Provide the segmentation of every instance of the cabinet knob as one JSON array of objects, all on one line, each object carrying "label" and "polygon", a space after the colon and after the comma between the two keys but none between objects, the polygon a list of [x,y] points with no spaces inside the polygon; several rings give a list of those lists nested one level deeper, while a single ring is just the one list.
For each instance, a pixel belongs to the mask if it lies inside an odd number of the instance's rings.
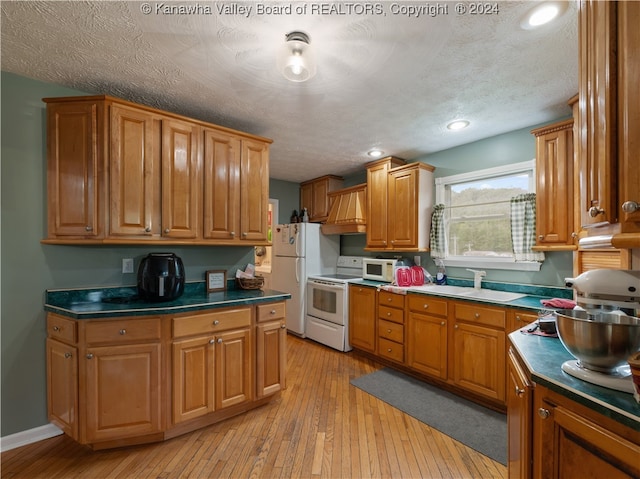
[{"label": "cabinet knob", "polygon": [[85,230],[89,232],[93,230],[93,227],[88,225],[88,226],[85,227]]},{"label": "cabinet knob", "polygon": [[572,239],[573,237],[574,239],[578,237],[578,234],[576,232],[572,232],[571,235]]},{"label": "cabinet knob", "polygon": [[57,326],[53,326],[53,331],[58,332],[60,331],[60,327]]},{"label": "cabinet knob", "polygon": [[151,232],[151,228],[152,227],[148,226],[145,228],[145,232],[147,233]]},{"label": "cabinet knob", "polygon": [[219,323],[219,320],[214,320],[213,325],[215,326],[219,325],[220,321]]},{"label": "cabinet knob", "polygon": [[213,345],[215,343],[215,339],[211,339],[208,341],[210,342],[208,343]]},{"label": "cabinet knob", "polygon": [[454,324],[454,329],[458,329],[459,327],[460,326],[456,324],[455,326]]},{"label": "cabinet knob", "polygon": [[392,349],[390,348],[387,349],[388,352],[392,352]]},{"label": "cabinet knob", "polygon": [[126,329],[120,329],[119,332],[120,335],[125,335],[126,333]]},{"label": "cabinet knob", "polygon": [[539,408],[538,410],[538,414],[542,419],[546,419],[550,417],[551,414],[549,410],[544,408]]},{"label": "cabinet knob", "polygon": [[86,356],[87,359],[91,359],[95,356],[91,353],[88,353]]},{"label": "cabinet knob", "polygon": [[480,313],[475,313],[474,315],[477,320],[480,316]]},{"label": "cabinet knob", "polygon": [[524,394],[525,390],[520,388],[517,386],[515,386],[515,394],[520,397]]},{"label": "cabinet knob", "polygon": [[443,326],[446,324],[445,321],[442,321],[440,324]]},{"label": "cabinet knob", "polygon": [[231,237],[235,237],[235,231],[231,231],[230,234]]},{"label": "cabinet knob", "polygon": [[170,230],[169,228],[165,228],[164,231],[165,234],[167,234],[171,231]]},{"label": "cabinet knob", "polygon": [[544,239],[544,235],[539,235],[538,238],[539,240],[543,240]]},{"label": "cabinet knob", "polygon": [[521,322],[522,321],[520,316],[518,315],[516,315],[515,319],[517,322]]},{"label": "cabinet knob", "polygon": [[270,313],[271,315],[275,315],[276,313],[276,311],[275,310],[271,310]]},{"label": "cabinet knob", "polygon": [[221,344],[223,342],[222,338],[218,338],[217,341],[217,343]]},{"label": "cabinet knob", "polygon": [[605,210],[601,208],[594,206],[590,208],[589,207],[588,213],[590,217],[594,218],[601,214],[605,214]]},{"label": "cabinet knob", "polygon": [[388,311],[387,316],[390,317],[391,315],[390,311],[389,313]]},{"label": "cabinet knob", "polygon": [[640,204],[634,201],[625,201],[622,205],[622,210],[626,213],[633,213],[639,210],[640,208]]},{"label": "cabinet knob", "polygon": [[286,324],[282,323],[280,327],[282,328],[280,329],[286,329]]},{"label": "cabinet knob", "polygon": [[392,300],[392,298],[388,298],[388,302],[391,302]]},{"label": "cabinet knob", "polygon": [[425,309],[426,309],[430,306],[428,304],[424,304],[423,307]]},{"label": "cabinet knob", "polygon": [[68,359],[72,357],[72,353],[68,352],[67,352],[64,354],[64,358],[67,359]]},{"label": "cabinet knob", "polygon": [[247,232],[242,232],[242,236],[245,237],[248,235]]},{"label": "cabinet knob", "polygon": [[390,333],[393,331],[390,329],[388,329],[387,332]]}]

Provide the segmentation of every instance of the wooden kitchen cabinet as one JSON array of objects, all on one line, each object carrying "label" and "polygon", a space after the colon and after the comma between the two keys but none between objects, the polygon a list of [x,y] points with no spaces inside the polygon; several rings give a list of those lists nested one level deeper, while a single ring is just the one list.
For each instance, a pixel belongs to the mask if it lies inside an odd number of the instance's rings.
[{"label": "wooden kitchen cabinet", "polygon": [[422,295],[414,295],[408,294],[407,341],[407,366],[417,371],[447,381],[448,326],[448,305],[446,300],[434,298]]},{"label": "wooden kitchen cabinet", "polygon": [[[636,2],[604,2],[589,0],[582,0],[579,5],[579,106],[580,142],[579,146],[580,202],[581,223],[583,227],[606,226],[617,224],[612,233],[640,233],[640,209],[638,209],[640,185],[640,174],[637,170],[638,139],[640,135],[640,111],[637,81],[640,70],[637,54],[640,44],[640,35],[637,30],[637,25],[640,20],[640,4]],[[634,235],[635,241],[628,242],[628,247],[640,246],[640,235]],[[602,234],[598,229],[588,234]]]},{"label": "wooden kitchen cabinet", "polygon": [[42,242],[54,244],[149,244],[152,240],[164,244],[201,244],[230,245],[267,243],[267,224],[269,161],[269,140],[107,96],[46,98],[47,112],[48,238]]},{"label": "wooden kitchen cabinet", "polygon": [[221,332],[216,335],[216,356],[215,360],[216,378],[216,408],[220,409],[247,402],[253,399],[253,390],[254,386],[252,373],[253,373],[252,361],[253,357],[251,328],[247,326],[246,328]]},{"label": "wooden kitchen cabinet", "polygon": [[328,218],[331,205],[328,193],[342,188],[344,178],[332,174],[306,181],[300,184],[300,215],[302,215],[303,208],[307,208],[310,222],[324,222]]},{"label": "wooden kitchen cabinet", "polygon": [[433,206],[433,190],[434,184],[433,175],[434,167],[425,163],[414,163],[389,170],[388,177],[387,240],[387,249],[402,251],[429,251],[429,236],[431,217]]},{"label": "wooden kitchen cabinet", "polygon": [[573,178],[574,151],[573,140],[573,119],[531,130],[536,139],[536,250],[543,251],[574,250],[577,246],[577,231],[574,225],[573,213],[574,209]]},{"label": "wooden kitchen cabinet", "polygon": [[506,311],[501,308],[494,308],[477,305],[472,303],[452,302],[455,320],[453,328],[452,359],[452,367],[453,383],[458,386],[473,393],[501,403],[505,402],[505,369],[506,339],[505,331],[506,321]]},{"label": "wooden kitchen cabinet", "polygon": [[640,478],[640,433],[622,425],[540,385],[534,387],[533,436],[533,477],[541,479],[588,478]]},{"label": "wooden kitchen cabinet", "polygon": [[286,306],[284,302],[257,306],[256,347],[257,358],[256,385],[257,397],[260,398],[271,395],[285,388],[286,384]]},{"label": "wooden kitchen cabinet", "polygon": [[405,299],[405,295],[396,294],[386,291],[381,291],[376,295],[378,296],[377,343],[377,354],[382,357],[400,363],[404,362],[405,354],[404,311]]},{"label": "wooden kitchen cabinet", "polygon": [[104,151],[102,147],[104,140],[104,105],[98,99],[79,103],[50,104],[47,109],[47,147],[48,237],[53,238],[101,239],[105,236],[105,198]]},{"label": "wooden kitchen cabinet", "polygon": [[508,461],[508,479],[530,479],[532,475],[532,444],[531,440],[533,395],[533,385],[513,350],[511,348],[508,353],[507,366],[507,419],[508,441],[507,453]]},{"label": "wooden kitchen cabinet", "polygon": [[350,284],[349,287],[349,342],[352,347],[373,353],[376,351],[376,338],[377,334],[376,321],[376,288]]},{"label": "wooden kitchen cabinet", "polygon": [[390,169],[404,165],[406,162],[402,159],[390,156],[367,164],[367,208],[366,249],[375,250],[383,250],[387,248],[387,236],[388,224],[387,220],[388,198],[388,173]]},{"label": "wooden kitchen cabinet", "polygon": [[537,321],[539,314],[527,311],[510,310],[507,319],[506,333],[508,334],[514,331],[518,330],[527,325]]},{"label": "wooden kitchen cabinet", "polygon": [[64,433],[76,440],[78,439],[78,356],[76,347],[47,337],[46,344],[47,370],[47,395],[48,415],[50,422],[62,429]]}]

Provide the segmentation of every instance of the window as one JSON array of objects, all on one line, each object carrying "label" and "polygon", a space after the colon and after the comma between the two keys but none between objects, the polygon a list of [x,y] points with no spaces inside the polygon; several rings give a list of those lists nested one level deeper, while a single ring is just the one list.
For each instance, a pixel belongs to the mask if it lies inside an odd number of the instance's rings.
[{"label": "window", "polygon": [[535,160],[525,162],[436,179],[436,203],[445,204],[444,219],[446,242],[444,262],[448,266],[455,266],[503,269],[539,270],[540,262],[515,262],[511,238],[510,199],[518,195],[535,192]]}]

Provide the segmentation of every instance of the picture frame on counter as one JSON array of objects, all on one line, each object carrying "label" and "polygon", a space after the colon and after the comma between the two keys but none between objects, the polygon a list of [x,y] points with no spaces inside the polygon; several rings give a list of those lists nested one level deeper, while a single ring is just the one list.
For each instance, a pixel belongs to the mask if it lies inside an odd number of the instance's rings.
[{"label": "picture frame on counter", "polygon": [[227,283],[225,270],[208,270],[205,274],[206,291],[208,293],[220,291],[225,291],[227,288],[226,283]]}]

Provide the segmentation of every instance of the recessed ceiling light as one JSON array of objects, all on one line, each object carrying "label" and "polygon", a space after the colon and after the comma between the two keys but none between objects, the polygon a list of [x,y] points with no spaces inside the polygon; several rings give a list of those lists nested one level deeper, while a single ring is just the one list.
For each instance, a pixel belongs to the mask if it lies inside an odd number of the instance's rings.
[{"label": "recessed ceiling light", "polygon": [[368,152],[368,154],[370,157],[377,158],[383,155],[384,152],[378,149],[373,149]]},{"label": "recessed ceiling light", "polygon": [[566,2],[555,2],[544,2],[538,5],[528,12],[521,22],[521,27],[524,29],[530,30],[546,24],[558,17],[565,11],[567,7]]},{"label": "recessed ceiling light", "polygon": [[469,126],[470,122],[466,120],[456,120],[447,124],[447,128],[451,130],[460,130],[465,128]]}]

